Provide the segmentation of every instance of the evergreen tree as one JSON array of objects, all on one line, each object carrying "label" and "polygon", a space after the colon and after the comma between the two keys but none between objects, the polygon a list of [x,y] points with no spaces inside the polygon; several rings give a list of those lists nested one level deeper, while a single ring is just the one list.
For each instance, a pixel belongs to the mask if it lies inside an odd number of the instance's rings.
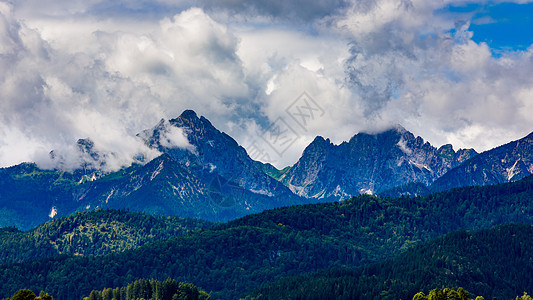
[{"label": "evergreen tree", "polygon": [[524,292],[524,294],[523,295],[519,297],[517,296],[515,300],[533,300],[533,298],[531,296]]},{"label": "evergreen tree", "polygon": [[39,297],[35,298],[37,300],[53,300],[53,297],[43,291],[42,290],[39,294]]},{"label": "evergreen tree", "polygon": [[28,289],[21,289],[10,299],[13,300],[34,300],[36,297],[35,293]]}]

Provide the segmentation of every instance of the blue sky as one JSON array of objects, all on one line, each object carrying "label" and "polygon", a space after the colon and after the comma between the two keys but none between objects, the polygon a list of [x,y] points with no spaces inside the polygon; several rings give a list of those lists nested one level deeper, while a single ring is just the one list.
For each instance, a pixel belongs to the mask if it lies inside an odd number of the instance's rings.
[{"label": "blue sky", "polygon": [[533,44],[533,3],[518,4],[516,3],[489,3],[487,4],[472,3],[460,5],[451,5],[443,9],[443,11],[450,13],[453,17],[470,21],[470,29],[473,33],[472,40],[478,43],[484,42],[488,44],[494,53],[500,53],[503,51],[525,50]]},{"label": "blue sky", "polygon": [[[533,1],[521,0],[510,2],[495,1],[359,0],[256,0],[150,0],[0,0],[0,157],[0,167],[35,160],[43,167],[76,168],[85,159],[76,152],[76,139],[90,137],[100,151],[109,154],[108,168],[115,169],[128,165],[140,151],[153,158],[158,153],[148,149],[136,138],[136,134],[157,124],[161,118],[176,118],[184,109],[192,109],[211,120],[216,127],[232,136],[245,148],[258,147],[268,153],[261,158],[281,167],[295,163],[306,146],[319,134],[339,144],[361,131],[374,132],[399,124],[437,146],[450,143],[456,148],[472,148],[482,151],[525,136],[533,130],[533,36],[532,31]],[[294,143],[282,153],[274,151],[262,135],[279,120],[294,130]],[[304,92],[312,98],[320,114],[306,121],[304,127],[289,113]],[[54,149],[61,161],[51,161],[47,153]]]}]

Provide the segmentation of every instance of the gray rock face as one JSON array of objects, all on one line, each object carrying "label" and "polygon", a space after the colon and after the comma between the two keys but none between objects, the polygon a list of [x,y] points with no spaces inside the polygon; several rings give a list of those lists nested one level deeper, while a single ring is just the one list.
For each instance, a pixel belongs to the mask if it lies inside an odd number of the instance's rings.
[{"label": "gray rock face", "polygon": [[[239,145],[233,138],[218,130],[204,117],[198,117],[194,111],[186,110],[177,118],[170,120],[167,124],[163,120],[155,127],[139,134],[149,145],[169,155],[179,162],[194,170],[201,170],[215,173],[245,189],[257,194],[265,195],[271,197],[285,197],[289,205],[291,200],[296,198],[290,190],[280,182],[269,176],[249,157],[245,149]],[[171,146],[163,141],[176,127],[186,135],[189,145],[182,147]]]},{"label": "gray rock face", "polygon": [[328,140],[318,137],[306,148],[301,158],[281,180],[296,194],[311,198],[345,198],[362,193],[376,193],[397,186],[413,182],[419,182],[428,185],[454,167],[477,154],[474,150],[460,150],[455,152],[450,144],[437,149],[420,137],[416,137],[401,126],[397,127],[378,134],[360,133],[351,138],[349,142],[344,142],[339,145],[334,145]]},{"label": "gray rock face", "polygon": [[533,132],[527,136],[523,138],[482,153],[451,170],[435,181],[431,187],[431,191],[442,191],[457,187],[468,186],[479,186],[509,182],[521,179],[533,173]]},{"label": "gray rock face", "polygon": [[223,178],[215,172],[198,172],[198,168],[190,168],[179,162],[167,154],[164,154],[143,166],[133,166],[119,173],[113,174],[111,178],[93,182],[89,185],[80,185],[74,191],[78,192],[74,200],[78,207],[77,210],[100,208],[108,208],[127,209],[154,214],[166,214],[197,218],[216,221],[225,221],[234,219],[248,214],[262,211],[266,209],[282,206],[283,199],[276,199],[249,191]]}]

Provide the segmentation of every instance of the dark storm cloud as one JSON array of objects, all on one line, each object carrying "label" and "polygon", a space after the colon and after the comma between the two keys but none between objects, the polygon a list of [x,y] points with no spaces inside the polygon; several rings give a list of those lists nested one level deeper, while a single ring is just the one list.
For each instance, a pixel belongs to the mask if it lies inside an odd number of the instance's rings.
[{"label": "dark storm cloud", "polygon": [[347,1],[339,0],[297,0],[293,1],[275,0],[271,1],[267,0],[250,1],[242,0],[200,0],[201,5],[209,12],[215,12],[219,10],[224,10],[230,13],[248,17],[261,16],[270,17],[276,19],[295,21],[312,21],[338,13],[339,11],[348,6]]}]

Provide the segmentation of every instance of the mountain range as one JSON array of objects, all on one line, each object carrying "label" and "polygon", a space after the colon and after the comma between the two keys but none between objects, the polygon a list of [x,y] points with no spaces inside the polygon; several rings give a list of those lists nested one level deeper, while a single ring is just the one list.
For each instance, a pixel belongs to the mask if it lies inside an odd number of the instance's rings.
[{"label": "mountain range", "polygon": [[301,158],[280,180],[286,184],[298,195],[314,198],[345,198],[362,193],[374,194],[398,186],[412,182],[418,182],[428,185],[451,169],[477,155],[473,149],[461,149],[455,152],[450,144],[437,149],[420,137],[416,137],[401,126],[376,134],[359,133],[346,142],[336,145],[332,144],[327,138],[318,137],[305,149]]},{"label": "mountain range", "polygon": [[533,160],[532,155],[533,133],[519,140],[479,154],[472,149],[460,149],[455,151],[451,145],[445,145],[437,148],[398,125],[386,131],[374,134],[358,133],[348,141],[335,145],[322,137],[317,137],[304,151],[297,163],[280,171],[268,163],[255,162],[234,139],[217,129],[204,117],[199,117],[194,111],[186,110],[178,118],[162,121],[137,135],[148,146],[160,152],[160,156],[149,162],[144,162],[141,157],[135,164],[116,172],[104,173],[98,169],[105,163],[105,155],[94,152],[94,143],[89,139],[80,139],[77,144],[80,156],[87,160],[82,169],[70,172],[59,169],[46,171],[31,162],[0,169],[0,226],[14,226],[26,230],[52,219],[76,212],[101,208],[129,209],[154,214],[176,215],[220,222],[234,219],[271,208],[301,204],[342,200],[358,194],[418,195],[467,185],[483,185],[514,181],[533,173]]}]

